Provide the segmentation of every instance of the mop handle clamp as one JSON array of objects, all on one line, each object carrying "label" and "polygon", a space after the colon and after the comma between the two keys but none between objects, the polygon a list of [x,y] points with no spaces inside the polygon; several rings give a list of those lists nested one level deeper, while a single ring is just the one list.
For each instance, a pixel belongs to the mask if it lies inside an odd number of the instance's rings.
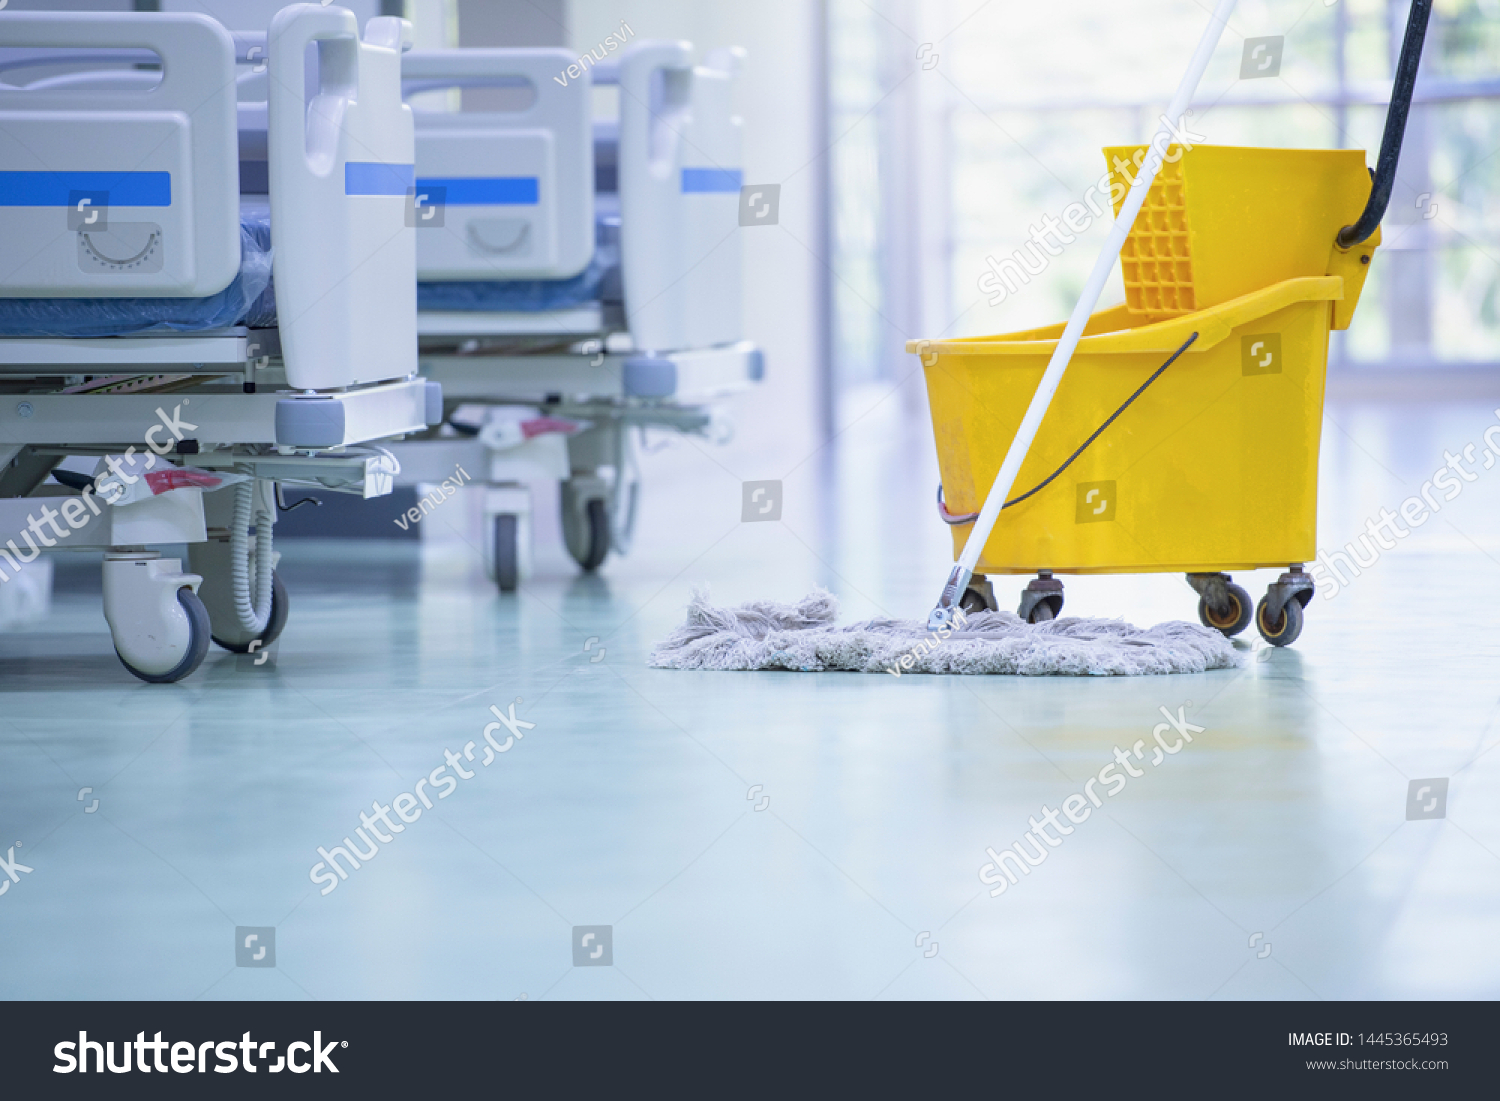
[{"label": "mop handle clamp", "polygon": [[972,572],[960,563],[955,565],[944,586],[937,604],[930,613],[926,628],[932,633],[945,629],[954,629],[960,601],[972,576]]}]

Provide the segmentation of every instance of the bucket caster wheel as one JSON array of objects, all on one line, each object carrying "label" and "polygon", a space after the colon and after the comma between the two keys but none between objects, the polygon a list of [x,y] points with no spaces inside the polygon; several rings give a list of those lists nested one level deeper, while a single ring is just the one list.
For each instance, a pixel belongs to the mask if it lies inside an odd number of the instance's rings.
[{"label": "bucket caster wheel", "polygon": [[494,517],[492,573],[500,593],[510,593],[517,590],[520,576],[520,549],[519,545],[520,531],[519,519],[516,515],[502,514]]},{"label": "bucket caster wheel", "polygon": [[[173,625],[172,635],[180,636],[161,648],[164,653],[181,654],[181,659],[171,668],[164,670],[141,668],[127,659],[116,644],[117,656],[128,671],[141,680],[150,683],[173,683],[186,677],[199,668],[208,651],[210,638],[210,623],[207,609],[195,593],[187,587],[177,591],[177,600],[184,617],[184,622]],[[153,666],[165,663],[158,660]]]},{"label": "bucket caster wheel", "polygon": [[1275,622],[1269,621],[1268,611],[1270,596],[1261,599],[1256,611],[1256,621],[1259,632],[1268,644],[1279,647],[1290,645],[1299,637],[1304,625],[1304,612],[1301,603],[1297,599],[1286,600]]},{"label": "bucket caster wheel", "polygon": [[1058,614],[1054,609],[1054,603],[1060,611],[1061,600],[1055,602],[1049,601],[1040,601],[1032,611],[1027,621],[1028,623],[1035,624],[1056,619]]},{"label": "bucket caster wheel", "polygon": [[602,479],[578,477],[562,483],[561,501],[563,534],[569,553],[585,572],[593,572],[603,564],[610,550],[610,529],[607,506],[604,495],[590,496],[590,489],[603,489]]},{"label": "bucket caster wheel", "polygon": [[1304,623],[1304,609],[1314,594],[1314,583],[1299,565],[1293,565],[1272,584],[1256,609],[1257,628],[1266,642],[1279,647],[1289,645],[1299,637]]},{"label": "bucket caster wheel", "polygon": [[1062,582],[1054,577],[1051,571],[1044,570],[1023,590],[1017,614],[1025,622],[1035,624],[1056,619],[1061,615],[1064,599]]},{"label": "bucket caster wheel", "polygon": [[266,627],[258,639],[241,642],[228,641],[215,636],[211,639],[215,644],[228,651],[235,653],[250,653],[253,640],[257,650],[263,650],[270,646],[281,634],[286,624],[289,613],[289,597],[278,571],[272,570],[272,599]]},{"label": "bucket caster wheel", "polygon": [[1201,597],[1198,606],[1199,619],[1204,626],[1217,630],[1227,637],[1232,637],[1244,631],[1251,621],[1254,604],[1247,590],[1237,585],[1227,583],[1224,587],[1224,599],[1217,609],[1209,603],[1208,597]]},{"label": "bucket caster wheel", "polygon": [[1217,572],[1185,575],[1187,582],[1199,595],[1198,614],[1201,625],[1220,632],[1226,637],[1232,637],[1244,631],[1251,621],[1254,610],[1254,603],[1248,592],[1242,587],[1232,583],[1228,573]]},{"label": "bucket caster wheel", "polygon": [[981,612],[998,610],[998,606],[991,583],[987,577],[976,575],[970,579],[969,585],[958,604],[965,616]]}]

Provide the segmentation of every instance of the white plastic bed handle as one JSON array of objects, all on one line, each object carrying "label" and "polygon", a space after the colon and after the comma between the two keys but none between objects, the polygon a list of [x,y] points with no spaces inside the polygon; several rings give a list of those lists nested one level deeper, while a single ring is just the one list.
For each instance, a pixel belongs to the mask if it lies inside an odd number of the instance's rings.
[{"label": "white plastic bed handle", "polygon": [[[672,170],[674,150],[679,139],[679,127],[673,125],[674,108],[679,112],[685,108],[667,81],[659,102],[653,99],[652,88],[654,75],[660,70],[690,74],[693,67],[693,47],[689,42],[641,42],[630,47],[619,60],[621,143],[648,150],[648,164],[652,173],[659,176]],[[631,171],[635,166],[621,164],[621,172]]]},{"label": "white plastic bed handle", "polygon": [[[403,213],[413,189],[414,144],[412,111],[400,99],[400,48],[408,36],[402,21],[389,16],[370,20],[362,43],[355,14],[342,8],[303,3],[281,9],[272,21],[268,43],[268,173],[275,253],[273,264],[278,321],[289,386],[303,390],[325,390],[410,375],[416,370],[416,235]],[[305,73],[307,49],[318,46],[317,87],[309,88]]]},{"label": "white plastic bed handle", "polygon": [[393,16],[383,16],[370,19],[367,25],[364,40],[366,44],[396,50],[403,53],[412,49],[414,44],[413,30],[410,22],[402,18]]},{"label": "white plastic bed handle", "polygon": [[342,48],[320,49],[319,56],[320,86],[335,94],[334,103],[357,94],[358,24],[355,15],[347,9],[299,3],[280,10],[272,21],[269,43],[268,147],[271,158],[291,170],[311,176],[325,176],[336,160],[339,118],[321,114],[307,102],[304,69],[306,47],[314,42],[331,42]]},{"label": "white plastic bed handle", "polygon": [[[627,320],[638,350],[661,352],[734,343],[742,337],[740,239],[737,211],[742,182],[742,124],[733,107],[734,79],[732,71],[694,63],[690,43],[643,41],[626,48],[620,58],[618,174],[621,224],[622,280]],[[738,60],[734,53],[719,58]]]}]

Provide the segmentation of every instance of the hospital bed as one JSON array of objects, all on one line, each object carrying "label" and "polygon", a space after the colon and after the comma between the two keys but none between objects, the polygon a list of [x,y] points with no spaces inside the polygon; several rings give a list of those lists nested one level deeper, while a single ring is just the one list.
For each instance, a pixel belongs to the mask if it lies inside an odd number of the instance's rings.
[{"label": "hospital bed", "polygon": [[[416,374],[415,237],[403,215],[413,176],[413,123],[400,91],[400,56],[410,45],[410,25],[396,18],[372,19],[361,41],[354,15],[343,8],[301,3],[278,12],[267,33],[233,35],[205,15],[0,12],[0,414],[0,585],[43,548],[103,549],[103,607],[120,661],[146,681],[178,681],[201,664],[211,639],[232,652],[269,647],[286,622],[289,598],[276,573],[272,534],[284,484],[370,496],[389,494],[399,465],[380,442],[423,430],[441,419],[441,390]],[[153,547],[188,544],[188,568]]]},{"label": "hospital bed", "polygon": [[[689,43],[639,41],[595,63],[560,49],[479,49],[412,51],[403,58],[405,92],[415,111],[417,181],[409,216],[417,227],[419,361],[423,377],[443,385],[444,422],[397,447],[403,484],[436,485],[460,468],[484,483],[485,565],[502,591],[514,590],[530,569],[530,483],[551,478],[559,482],[563,532],[568,551],[586,572],[630,545],[639,486],[632,433],[653,429],[725,438],[728,429],[717,400],[762,378],[763,354],[742,336],[739,222],[740,124],[730,98],[743,51],[722,49],[696,65]],[[485,110],[434,110],[420,105],[455,91],[490,90]],[[593,88],[618,87],[618,118],[595,120]]]}]

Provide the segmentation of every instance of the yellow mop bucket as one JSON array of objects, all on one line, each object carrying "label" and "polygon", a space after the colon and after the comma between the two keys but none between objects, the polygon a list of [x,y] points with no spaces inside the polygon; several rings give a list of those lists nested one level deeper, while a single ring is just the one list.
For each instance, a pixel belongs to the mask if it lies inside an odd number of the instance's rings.
[{"label": "yellow mop bucket", "polygon": [[[1214,571],[1300,563],[1314,557],[1316,481],[1327,340],[1333,305],[1345,296],[1340,276],[1291,279],[1218,307],[1138,328],[1124,306],[1095,314],[1016,482],[1028,488],[1046,477],[1195,331],[1200,334],[1185,354],[1051,486],[1007,510],[985,545],[976,573]],[[977,513],[1061,332],[1059,324],[1043,330],[928,344],[923,355],[946,508],[949,514]],[[954,525],[955,553],[961,550],[969,525]]]},{"label": "yellow mop bucket", "polygon": [[[1340,229],[1358,218],[1371,189],[1362,152],[1199,147],[1163,165],[1121,253],[1127,302],[1093,315],[1015,482],[1019,495],[1050,476],[1196,332],[1188,349],[1048,486],[1005,509],[984,546],[975,573],[1100,573],[1173,571],[1197,575],[1304,563],[1315,555],[1317,469],[1329,329],[1348,327],[1379,235],[1344,252],[1333,243]],[[960,551],[1065,326],[1000,335],[906,344],[924,365],[941,475],[939,511],[953,527],[955,554]],[[1136,148],[1106,149],[1112,172],[1134,171]],[[1049,615],[1061,609],[1061,586],[1053,580],[1056,596]]]}]

